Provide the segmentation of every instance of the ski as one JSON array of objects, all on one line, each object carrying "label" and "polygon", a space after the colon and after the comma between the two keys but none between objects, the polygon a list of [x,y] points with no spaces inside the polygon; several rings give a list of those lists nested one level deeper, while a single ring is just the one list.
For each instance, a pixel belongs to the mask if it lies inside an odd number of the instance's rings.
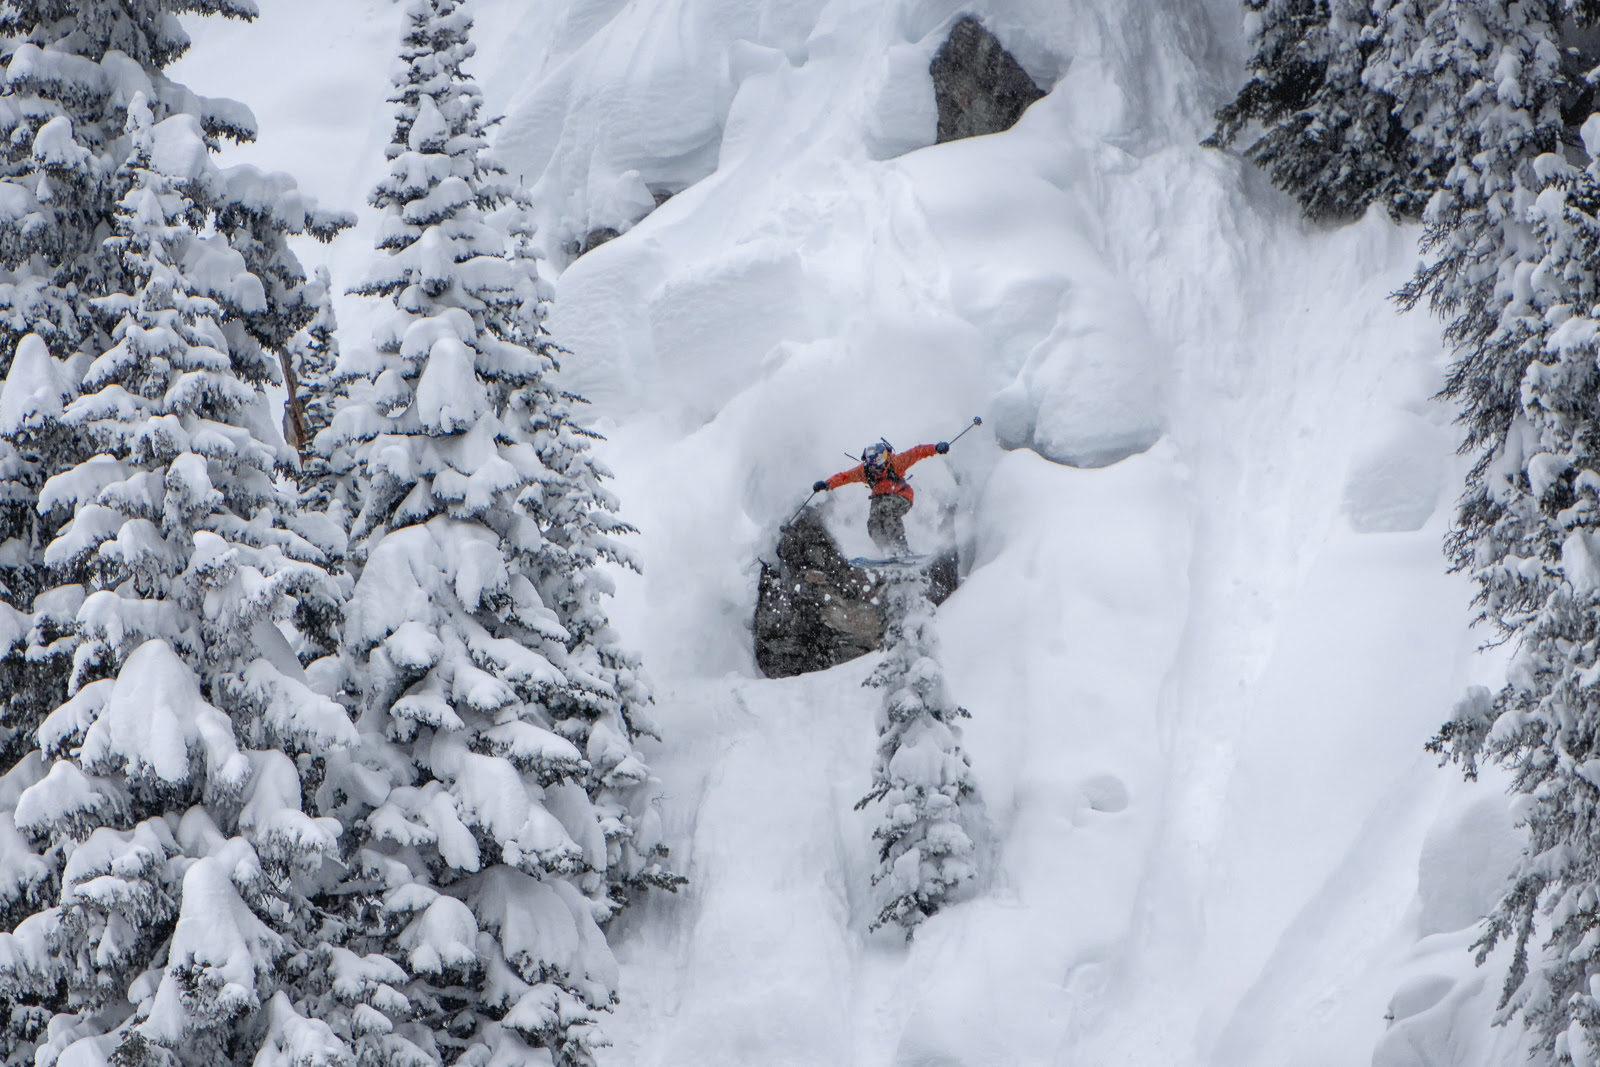
[{"label": "ski", "polygon": [[862,557],[854,557],[849,560],[850,565],[854,567],[920,566],[935,558],[934,554],[917,554],[905,556],[877,559]]}]

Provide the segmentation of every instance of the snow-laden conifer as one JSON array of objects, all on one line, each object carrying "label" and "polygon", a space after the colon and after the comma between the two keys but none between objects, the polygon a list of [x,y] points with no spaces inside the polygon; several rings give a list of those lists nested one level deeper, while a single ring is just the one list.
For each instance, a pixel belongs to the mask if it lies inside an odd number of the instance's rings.
[{"label": "snow-laden conifer", "polygon": [[303,396],[294,367],[295,343],[321,318],[319,335],[325,344],[333,325],[324,306],[328,296],[326,279],[320,284],[307,282],[300,263],[288,245],[288,236],[305,233],[325,242],[354,221],[348,214],[325,210],[299,192],[293,179],[286,174],[263,172],[251,166],[236,166],[226,171],[226,188],[215,218],[216,226],[228,235],[230,244],[242,254],[249,269],[267,288],[263,309],[239,317],[233,326],[235,347],[258,350],[264,360],[277,353],[285,383],[289,443],[303,453],[309,439],[304,421]]},{"label": "snow-laden conifer", "polygon": [[[0,585],[7,586],[0,604],[0,930],[13,930],[19,922],[50,904],[58,887],[58,855],[38,855],[15,824],[15,808],[22,791],[37,782],[43,766],[35,753],[37,726],[66,699],[74,643],[72,637],[78,594],[37,596],[45,572],[35,541],[42,531],[36,520],[36,503],[46,456],[62,448],[69,433],[62,420],[65,401],[73,395],[62,366],[53,359],[41,337],[29,334],[19,344],[0,392],[0,462],[14,494],[0,509],[0,524],[11,543],[3,554],[9,566],[0,568]],[[33,1039],[50,1018],[40,1004],[0,991],[0,1060],[10,1063],[31,1055]],[[13,599],[33,611],[20,611],[3,601]]]},{"label": "snow-laden conifer", "polygon": [[583,399],[553,388],[545,381],[530,389],[529,436],[546,471],[543,493],[527,502],[541,533],[541,543],[532,556],[530,573],[566,634],[563,667],[569,685],[548,694],[545,704],[556,732],[584,750],[589,763],[584,785],[596,807],[606,839],[603,894],[612,909],[624,907],[632,897],[651,888],[675,889],[684,880],[667,869],[648,771],[632,745],[640,735],[658,736],[648,708],[652,701],[636,655],[624,648],[604,612],[604,599],[614,591],[609,577],[598,567],[606,562],[633,567],[632,558],[614,538],[633,529],[617,516],[618,499],[602,484],[609,475],[590,450],[595,437],[574,418],[574,409]]},{"label": "snow-laden conifer", "polygon": [[[1482,616],[1517,645],[1505,687],[1497,694],[1475,689],[1433,743],[1474,773],[1480,759],[1497,761],[1512,770],[1514,789],[1528,797],[1522,810],[1530,845],[1477,943],[1481,958],[1503,941],[1512,949],[1501,1002],[1502,1020],[1519,1012],[1539,1036],[1539,1048],[1558,1062],[1592,1062],[1600,1053],[1600,1006],[1590,982],[1600,976],[1600,849],[1600,791],[1593,768],[1600,765],[1600,655],[1600,436],[1597,422],[1600,285],[1593,270],[1600,252],[1600,165],[1574,166],[1554,152],[1536,158],[1529,169],[1542,188],[1526,205],[1505,288],[1494,294],[1502,309],[1473,374],[1504,374],[1503,381],[1464,379],[1465,413],[1478,437],[1480,455],[1451,544],[1457,564],[1477,579]],[[1600,118],[1584,127],[1591,149],[1600,152]]]},{"label": "snow-laden conifer", "polygon": [[177,16],[186,13],[254,18],[254,0],[9,0],[0,7],[0,32],[9,41],[0,93],[0,232],[0,354],[8,357],[24,334],[38,334],[58,357],[105,347],[92,336],[98,325],[86,302],[118,285],[102,272],[116,263],[99,256],[99,242],[107,235],[117,195],[115,176],[126,155],[123,133],[128,102],[141,92],[158,121],[181,111],[195,116],[213,146],[222,138],[249,140],[256,132],[252,115],[235,101],[202,98],[166,78],[162,70],[186,51],[190,43]]},{"label": "snow-laden conifer", "polygon": [[52,571],[78,576],[71,695],[36,728],[37,748],[5,780],[24,779],[11,816],[14,827],[60,875],[56,899],[0,937],[0,996],[51,1017],[35,1062],[147,1064],[289,1063],[262,1041],[293,1031],[308,1065],[350,1062],[328,1022],[298,1012],[294,985],[322,938],[310,900],[326,858],[337,852],[338,823],[303,810],[301,766],[357,740],[344,708],[309,688],[278,626],[300,601],[336,602],[341,593],[320,565],[322,553],[283,524],[288,497],[274,476],[290,460],[264,389],[272,367],[253,350],[236,360],[229,325],[264,312],[266,287],[220,231],[197,228],[217,210],[225,177],[210,164],[204,125],[186,112],[157,121],[146,97],[138,92],[126,103],[129,158],[112,179],[121,194],[105,249],[129,285],[91,302],[109,344],[84,370],[78,395],[59,416],[87,458],[45,482],[39,506],[70,515],[44,554]]},{"label": "snow-laden conifer", "polygon": [[[10,39],[0,91],[0,300],[0,375],[25,335],[39,337],[57,358],[71,365],[67,384],[74,389],[85,364],[110,346],[103,317],[92,312],[95,299],[126,287],[119,257],[104,255],[101,242],[110,234],[120,190],[116,177],[129,152],[124,131],[129,100],[142,94],[156,123],[179,113],[192,115],[212,149],[223,139],[248,140],[255,135],[254,118],[238,102],[202,98],[166,77],[162,69],[184,53],[189,43],[177,16],[186,13],[254,18],[255,3],[236,0],[10,0],[0,6],[0,30]],[[237,166],[212,177],[213,187],[204,191],[210,224],[224,233],[265,287],[269,301],[222,322],[236,366],[270,358],[312,314],[299,295],[303,274],[284,243],[287,234],[305,232],[325,239],[352,219],[322,210],[296,192],[291,179]],[[8,436],[0,460],[0,520],[19,560],[3,594],[12,607],[29,613],[32,596],[48,584],[38,552],[55,534],[51,516],[32,506],[41,482],[86,457],[37,440],[16,442]]]},{"label": "snow-laden conifer", "polygon": [[[0,734],[4,739],[0,789],[0,869],[0,928],[8,930],[57,892],[63,841],[50,842],[42,855],[18,852],[27,842],[12,814],[15,802],[43,771],[35,730],[66,698],[86,594],[103,576],[96,573],[98,553],[72,554],[62,567],[47,567],[44,553],[76,511],[66,497],[40,508],[40,495],[55,477],[80,468],[98,448],[84,425],[62,417],[91,363],[119,343],[109,332],[123,321],[100,302],[144,283],[130,273],[130,256],[108,250],[107,239],[117,234],[119,203],[130,190],[128,115],[134,99],[147,110],[138,128],[149,131],[173,116],[187,115],[197,138],[166,137],[165,144],[202,158],[222,140],[254,137],[254,119],[236,102],[201,98],[167,78],[161,69],[182,54],[189,42],[176,15],[187,13],[253,18],[255,4],[236,0],[9,0],[0,5],[0,31],[7,39],[0,82],[0,347],[0,423],[0,597],[9,609],[0,630]],[[228,208],[251,194],[249,184],[197,161],[168,158],[159,168],[189,196],[193,223],[217,227],[231,240],[239,229]],[[19,1003],[23,988],[8,979],[0,993],[0,1044],[6,1058],[27,1056],[41,1025],[62,1005],[52,985],[48,1005]],[[216,320],[220,329],[241,336],[252,316],[272,314],[264,302],[253,308],[236,307]],[[342,223],[286,196],[287,218],[298,204],[306,213],[285,228],[330,228]],[[245,344],[233,343],[228,356],[241,368],[255,357]]]},{"label": "snow-laden conifer", "polygon": [[[1477,944],[1480,962],[1501,942],[1511,945],[1500,1019],[1521,1015],[1537,1035],[1537,1051],[1547,1061],[1588,1063],[1600,1060],[1600,1002],[1590,984],[1600,978],[1600,861],[1595,850],[1600,718],[1594,687],[1600,675],[1600,570],[1593,552],[1600,472],[1596,443],[1597,284],[1600,118],[1588,117],[1595,6],[1578,0],[1453,0],[1438,3],[1378,2],[1367,13],[1293,1],[1267,4],[1257,41],[1278,40],[1280,98],[1333,93],[1337,104],[1316,103],[1317,114],[1359,114],[1373,92],[1393,101],[1389,111],[1432,181],[1422,244],[1429,257],[1400,296],[1404,307],[1426,302],[1443,317],[1456,358],[1445,392],[1459,405],[1473,464],[1448,546],[1452,562],[1477,580],[1482,618],[1517,647],[1506,686],[1497,694],[1474,690],[1432,744],[1472,772],[1487,758],[1512,770],[1531,846]],[[1359,83],[1295,74],[1313,36],[1358,27],[1360,35],[1338,46],[1346,56],[1362,56]],[[1233,117],[1264,119],[1293,141],[1287,152],[1326,163],[1334,123],[1284,124],[1282,112],[1246,108],[1248,89]],[[1355,176],[1386,165],[1382,153],[1368,151],[1336,172]],[[1580,128],[1590,166],[1574,165]]]},{"label": "snow-laden conifer", "polygon": [[[32,854],[14,826],[16,796],[37,776],[37,760],[28,760],[38,723],[64,699],[71,652],[71,623],[76,603],[35,604],[49,580],[41,556],[55,529],[37,513],[38,493],[45,479],[69,465],[68,437],[57,432],[63,401],[73,396],[71,373],[54,374],[49,348],[64,356],[83,345],[92,324],[86,300],[104,291],[98,242],[106,234],[112,206],[109,177],[121,162],[114,147],[124,124],[110,103],[112,80],[104,63],[116,35],[111,6],[80,5],[87,18],[82,29],[64,4],[15,1],[0,6],[0,30],[7,38],[0,89],[0,291],[0,420],[0,736],[0,929],[9,930],[46,901],[55,864]],[[31,1055],[32,1041],[50,1015],[0,990],[0,1053],[8,1062]],[[117,51],[110,67],[139,66]]]},{"label": "snow-laden conifer", "polygon": [[30,333],[19,342],[0,390],[0,566],[0,722],[0,775],[11,768],[33,746],[33,728],[64,699],[67,676],[70,671],[72,594],[39,596],[49,584],[40,541],[57,524],[40,521],[36,503],[47,473],[73,451],[72,435],[61,421],[65,403],[74,393],[67,367],[53,358],[41,337]]},{"label": "snow-laden conifer", "polygon": [[977,800],[958,722],[969,714],[952,700],[939,663],[933,612],[922,575],[892,573],[886,577],[884,657],[864,684],[884,691],[878,718],[879,740],[871,790],[856,807],[882,801],[883,817],[873,836],[879,843],[879,871],[872,877],[881,902],[872,929],[893,922],[904,928],[907,937],[975,877],[975,852],[971,832]]},{"label": "snow-laden conifer", "polygon": [[[312,445],[315,436],[330,425],[335,409],[348,398],[347,388],[334,374],[338,353],[337,326],[328,271],[320,266],[314,279],[292,290],[287,299],[311,314],[310,321],[285,341],[281,351],[285,388],[283,421],[284,435],[299,456],[295,476],[299,490],[299,501],[291,525],[325,552],[331,569],[342,574],[353,574],[348,535],[354,479],[354,461],[347,449],[338,449],[332,457],[318,454]],[[296,617],[293,628],[299,657],[306,663],[337,652],[340,615],[335,611],[313,611],[308,604]]]},{"label": "snow-laden conifer", "polygon": [[[338,407],[348,399],[347,384],[336,375],[338,351],[337,324],[329,272],[320,266],[314,279],[303,287],[303,301],[313,309],[312,320],[289,339],[285,353],[286,392],[283,421],[286,437],[299,453],[298,480],[300,500],[296,521],[298,528],[327,549],[333,569],[352,575],[358,572],[358,561],[349,558],[348,530],[354,497],[355,461],[349,448],[336,448],[330,456],[316,452],[314,438],[329,426]],[[339,620],[335,615],[302,613],[295,626],[301,660],[312,660],[336,651]]]},{"label": "snow-laden conifer", "polygon": [[1362,83],[1394,100],[1393,113],[1421,152],[1447,164],[1423,216],[1427,261],[1400,296],[1405,307],[1426,301],[1445,318],[1456,358],[1445,392],[1460,404],[1467,448],[1475,458],[1448,547],[1454,563],[1477,579],[1482,616],[1518,647],[1506,687],[1496,696],[1475,690],[1433,742],[1473,772],[1482,758],[1504,763],[1529,801],[1523,809],[1532,847],[1477,943],[1481,960],[1502,941],[1512,946],[1500,1018],[1521,1014],[1537,1035],[1540,1053],[1558,1062],[1587,1062],[1600,1048],[1600,1013],[1587,984],[1600,970],[1594,949],[1597,882],[1593,838],[1596,789],[1584,769],[1595,755],[1596,598],[1587,545],[1595,518],[1595,332],[1596,176],[1567,162],[1565,146],[1578,140],[1570,104],[1581,97],[1582,37],[1572,33],[1594,14],[1585,4],[1489,2],[1379,5]]},{"label": "snow-laden conifer", "polygon": [[290,440],[301,453],[301,483],[308,505],[322,511],[336,499],[348,504],[350,464],[342,456],[339,462],[318,454],[314,447],[315,438],[331,424],[338,406],[348,398],[348,387],[336,374],[339,350],[337,317],[333,303],[332,283],[327,269],[321,266],[305,288],[305,297],[314,309],[312,320],[289,340],[291,403],[286,404],[286,423],[294,429]]},{"label": "snow-laden conifer", "polygon": [[[529,387],[527,431],[546,470],[543,493],[526,501],[540,528],[543,541],[532,562],[541,594],[567,632],[569,690],[552,694],[547,706],[557,732],[584,749],[590,762],[584,785],[600,814],[607,842],[602,892],[609,905],[608,916],[652,888],[674,891],[687,881],[667,868],[652,780],[633,746],[641,736],[661,739],[649,709],[654,702],[638,656],[625,647],[606,615],[605,602],[614,592],[614,583],[602,567],[607,564],[636,571],[639,565],[619,537],[637,531],[619,516],[620,500],[605,486],[612,474],[594,454],[593,444],[605,439],[585,424],[580,409],[589,402],[545,377]],[[506,336],[541,351],[559,371],[558,359],[571,355],[552,341],[543,325],[551,290],[537,270],[531,204],[520,186],[494,218],[508,240],[508,253],[519,266],[515,298],[496,312]]]},{"label": "snow-laden conifer", "polygon": [[358,478],[352,552],[361,571],[345,622],[343,688],[356,712],[363,746],[329,761],[321,791],[360,832],[349,841],[350,878],[339,894],[352,945],[386,956],[396,968],[384,980],[405,1004],[371,1003],[392,1024],[358,1040],[359,1055],[434,1063],[545,1062],[588,1064],[602,1043],[595,1016],[615,999],[616,967],[598,924],[615,913],[611,881],[636,874],[623,861],[656,853],[649,772],[632,746],[630,701],[647,701],[631,660],[615,651],[597,600],[604,585],[584,572],[621,553],[598,535],[620,529],[559,392],[548,381],[556,367],[539,323],[540,286],[517,225],[496,226],[489,213],[521,214],[487,149],[479,90],[461,67],[472,54],[469,19],[459,0],[411,0],[393,100],[398,110],[390,169],[371,199],[384,212],[375,267],[356,292],[389,300],[369,349],[344,343],[337,372],[351,393],[315,442],[322,458],[350,457]]},{"label": "snow-laden conifer", "polygon": [[[119,284],[105,274],[116,262],[99,251],[114,209],[113,176],[125,157],[121,142],[127,96],[141,89],[158,102],[173,97],[157,69],[184,47],[178,27],[138,17],[149,12],[92,0],[76,6],[42,0],[14,0],[0,6],[0,32],[8,38],[0,95],[0,379],[25,374],[29,380],[11,382],[7,425],[0,429],[0,600],[27,614],[47,580],[40,553],[55,532],[35,506],[41,482],[82,457],[64,454],[65,440],[49,432],[51,408],[59,412],[59,398],[45,401],[36,379],[41,367],[35,346],[23,353],[23,338],[32,337],[59,358],[106,347],[88,302]],[[5,720],[26,745],[29,726],[10,708]],[[66,396],[71,396],[76,374],[66,374]],[[191,101],[197,111],[208,110],[198,99]],[[20,355],[29,366],[13,366]]]},{"label": "snow-laden conifer", "polygon": [[1256,138],[1245,149],[1245,156],[1268,172],[1275,184],[1295,198],[1310,218],[1339,220],[1357,217],[1375,203],[1397,219],[1418,218],[1448,161],[1433,144],[1413,139],[1396,112],[1397,102],[1382,85],[1373,85],[1368,67],[1379,39],[1373,5],[1363,0],[1245,0],[1250,30],[1249,82],[1217,113],[1218,129],[1205,144],[1228,148],[1249,128]]}]

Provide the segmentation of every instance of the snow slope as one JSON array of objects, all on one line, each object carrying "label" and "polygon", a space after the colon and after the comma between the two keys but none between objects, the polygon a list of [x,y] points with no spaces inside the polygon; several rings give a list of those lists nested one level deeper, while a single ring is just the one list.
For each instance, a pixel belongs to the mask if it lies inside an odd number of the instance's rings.
[{"label": "snow slope", "polygon": [[[652,752],[686,892],[650,906],[615,932],[625,997],[608,1026],[615,1064],[1148,1065],[1494,1064],[1512,1062],[1521,1028],[1489,1029],[1497,978],[1465,950],[1518,844],[1499,782],[1462,783],[1421,749],[1468,683],[1495,684],[1496,660],[1475,654],[1465,583],[1445,574],[1439,548],[1460,471],[1448,411],[1431,402],[1445,363],[1435,323],[1386,302],[1414,262],[1414,235],[1378,219],[1317,230],[1239,161],[1198,147],[1210,111],[1240,78],[1241,13],[1234,1],[984,0],[479,0],[479,67],[508,166],[538,190],[570,386],[591,397],[646,573],[623,582],[614,617],[655,674],[666,743]],[[880,433],[901,446],[949,436],[976,413],[987,425],[918,470],[912,541],[957,538],[969,578],[939,613],[947,674],[972,719],[965,738],[989,817],[990,880],[903,945],[893,933],[869,935],[872,813],[851,810],[869,781],[876,693],[859,687],[869,661],[779,683],[758,678],[748,642],[757,559],[815,480]],[[263,138],[240,154],[292,172],[327,203],[355,208],[383,167],[384,83],[399,13],[387,0],[277,0],[256,25],[202,25],[178,76],[200,92],[242,97],[260,116]],[[977,13],[1049,92],[1011,132],[937,147],[927,62],[959,12]],[[370,249],[370,216],[357,232],[306,257],[355,278]],[[824,505],[847,548],[864,551],[865,498],[841,490]],[[625,234],[575,261],[562,247],[603,225]],[[340,318],[359,337],[364,309],[347,299]]]}]

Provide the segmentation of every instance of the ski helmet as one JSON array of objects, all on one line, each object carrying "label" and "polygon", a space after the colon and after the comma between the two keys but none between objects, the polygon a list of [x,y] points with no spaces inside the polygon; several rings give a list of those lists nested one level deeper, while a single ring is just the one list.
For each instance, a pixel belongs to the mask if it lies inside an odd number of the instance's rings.
[{"label": "ski helmet", "polygon": [[870,467],[883,467],[888,461],[893,449],[887,442],[880,439],[880,441],[869,445],[864,449],[861,457],[864,464]]}]

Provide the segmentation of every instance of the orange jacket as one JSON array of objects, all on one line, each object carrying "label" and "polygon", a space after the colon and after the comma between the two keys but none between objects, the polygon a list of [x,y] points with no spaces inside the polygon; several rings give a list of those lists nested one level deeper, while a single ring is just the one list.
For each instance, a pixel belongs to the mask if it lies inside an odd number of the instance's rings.
[{"label": "orange jacket", "polygon": [[[893,493],[902,496],[910,503],[914,500],[913,490],[905,480],[905,473],[913,464],[936,454],[936,445],[924,444],[890,456],[885,475],[871,484],[871,495],[874,497]],[[827,480],[828,489],[832,490],[854,482],[867,483],[867,476],[864,463],[848,470],[834,475]]]}]

